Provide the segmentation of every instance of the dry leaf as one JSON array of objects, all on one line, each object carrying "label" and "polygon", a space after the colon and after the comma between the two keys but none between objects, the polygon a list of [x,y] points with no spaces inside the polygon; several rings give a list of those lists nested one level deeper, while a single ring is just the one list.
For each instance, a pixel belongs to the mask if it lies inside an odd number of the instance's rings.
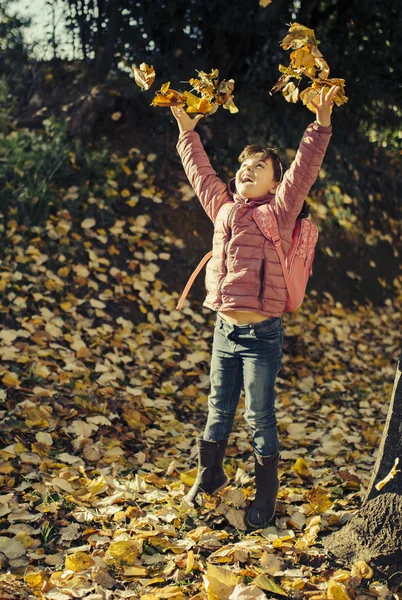
[{"label": "dry leaf", "polygon": [[232,593],[229,597],[229,600],[266,600],[267,596],[261,591],[262,590],[254,585],[237,584]]},{"label": "dry leaf", "polygon": [[348,593],[345,585],[339,582],[330,579],[328,586],[327,595],[329,600],[351,600],[351,599]]},{"label": "dry leaf", "polygon": [[253,580],[253,584],[266,591],[284,596],[287,596],[287,593],[271,579],[264,575],[259,575]]},{"label": "dry leaf", "polygon": [[396,474],[400,472],[401,471],[396,469],[396,468],[399,463],[399,457],[396,457],[394,463],[394,464],[389,473],[379,482],[375,485],[375,487],[378,491],[382,489],[386,484],[394,478]]},{"label": "dry leaf", "polygon": [[84,552],[78,551],[73,553],[66,556],[65,563],[65,568],[73,571],[78,572],[83,571],[88,569],[94,565],[94,561],[91,556],[90,556]]},{"label": "dry leaf", "polygon": [[[293,50],[290,55],[290,65],[286,66],[280,65],[279,70],[283,73],[276,84],[270,89],[270,95],[280,90],[287,101],[295,104],[299,98],[308,109],[315,114],[316,110],[311,101],[318,101],[322,88],[327,93],[333,85],[340,87],[333,99],[334,104],[338,106],[349,101],[344,92],[345,80],[338,78],[329,78],[330,69],[317,46],[314,30],[295,22],[290,25],[288,33],[280,44],[284,50]],[[308,78],[310,83],[309,87],[300,92],[299,87],[300,81],[304,76]],[[297,87],[291,79],[297,79]],[[329,109],[332,113],[333,104]]]},{"label": "dry leaf", "polygon": [[241,578],[230,570],[225,567],[221,567],[210,564],[208,564],[207,573],[203,577],[205,588],[208,594],[212,594],[219,598],[219,600],[228,600],[236,585],[240,583]]},{"label": "dry leaf", "polygon": [[141,63],[139,68],[133,66],[134,74],[135,81],[139,87],[143,90],[149,90],[155,79],[155,71],[153,66],[150,66],[145,63]]}]

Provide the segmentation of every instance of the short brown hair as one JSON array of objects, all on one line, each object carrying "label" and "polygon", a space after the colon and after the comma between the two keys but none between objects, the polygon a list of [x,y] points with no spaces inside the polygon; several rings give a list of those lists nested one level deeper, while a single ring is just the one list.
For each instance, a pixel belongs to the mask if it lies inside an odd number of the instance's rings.
[{"label": "short brown hair", "polygon": [[263,154],[263,160],[271,160],[273,166],[274,174],[274,178],[276,182],[281,182],[283,175],[283,167],[280,159],[275,149],[258,144],[252,144],[246,146],[238,157],[238,161],[241,163],[247,159],[259,154]]}]

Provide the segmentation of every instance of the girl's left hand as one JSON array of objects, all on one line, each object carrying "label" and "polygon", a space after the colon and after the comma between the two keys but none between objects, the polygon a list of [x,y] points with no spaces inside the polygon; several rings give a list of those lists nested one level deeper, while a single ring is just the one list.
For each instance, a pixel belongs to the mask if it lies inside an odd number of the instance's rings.
[{"label": "girl's left hand", "polygon": [[324,87],[321,89],[319,105],[314,100],[310,100],[310,102],[316,109],[316,121],[321,125],[326,127],[331,125],[331,115],[330,108],[333,102],[334,97],[340,88],[340,86],[335,86],[335,84],[325,96],[324,91]]}]

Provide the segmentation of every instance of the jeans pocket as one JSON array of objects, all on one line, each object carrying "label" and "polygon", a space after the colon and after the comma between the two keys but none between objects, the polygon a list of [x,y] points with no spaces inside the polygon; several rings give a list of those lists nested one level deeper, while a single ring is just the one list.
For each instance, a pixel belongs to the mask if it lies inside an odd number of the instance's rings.
[{"label": "jeans pocket", "polygon": [[254,328],[255,336],[257,339],[266,340],[270,341],[278,339],[279,334],[282,334],[283,329],[282,325],[282,321],[280,317],[275,317],[277,318],[272,318],[267,321],[262,322],[257,324]]}]

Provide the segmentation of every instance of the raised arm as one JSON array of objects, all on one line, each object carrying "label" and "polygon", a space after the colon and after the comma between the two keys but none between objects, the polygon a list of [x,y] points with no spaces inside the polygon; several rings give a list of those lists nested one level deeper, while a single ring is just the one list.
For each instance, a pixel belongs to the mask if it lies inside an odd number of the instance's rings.
[{"label": "raised arm", "polygon": [[[180,133],[176,148],[181,158],[184,169],[189,181],[207,214],[214,224],[219,210],[223,204],[232,200],[227,190],[227,186],[217,175],[211,164],[202,144],[200,137],[194,130],[195,122],[197,118],[192,119],[186,114],[184,110],[177,107],[172,107],[172,112],[177,120],[179,125]],[[185,126],[192,127],[191,129]]]},{"label": "raised arm", "polygon": [[274,206],[280,229],[293,229],[297,218],[300,213],[305,199],[309,191],[316,180],[332,134],[331,115],[331,108],[334,96],[340,88],[334,85],[326,95],[323,87],[320,93],[319,102],[311,100],[316,110],[316,120],[306,128],[295,157],[290,167],[286,172],[283,179],[276,192]]},{"label": "raised arm", "polygon": [[276,190],[274,205],[274,209],[277,215],[280,230],[281,229],[293,229],[304,202],[309,191],[316,180],[332,134],[332,126],[325,127],[319,124],[316,121],[308,125],[304,133],[295,157],[289,169],[285,172],[283,180]]}]

